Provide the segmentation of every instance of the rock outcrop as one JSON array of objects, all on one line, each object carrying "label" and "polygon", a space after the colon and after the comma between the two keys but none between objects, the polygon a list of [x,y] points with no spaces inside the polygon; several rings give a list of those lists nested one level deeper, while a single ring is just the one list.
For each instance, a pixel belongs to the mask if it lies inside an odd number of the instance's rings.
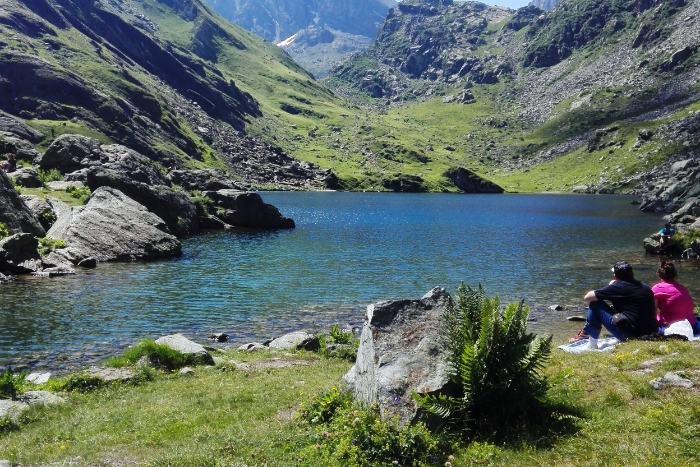
[{"label": "rock outcrop", "polygon": [[12,185],[7,175],[4,171],[0,170],[0,223],[4,224],[11,234],[26,232],[42,238],[46,232],[32,212],[22,200]]},{"label": "rock outcrop", "polygon": [[446,357],[439,343],[439,336],[444,308],[449,296],[443,288],[436,287],[419,300],[384,301],[368,306],[360,340],[356,363],[343,378],[344,383],[358,401],[367,406],[377,403],[383,418],[398,417],[401,423],[408,423],[423,416],[410,391],[425,394],[442,390],[450,381],[446,365]]},{"label": "rock outcrop", "polygon": [[26,233],[19,233],[0,240],[0,272],[7,272],[17,274],[25,274],[40,271],[42,268],[42,261],[37,249],[38,245],[38,241],[34,235]]},{"label": "rock outcrop", "polygon": [[235,183],[224,173],[220,171],[208,169],[202,170],[174,170],[168,173],[167,177],[172,183],[180,186],[189,191],[216,191],[224,189],[243,190],[244,188],[242,185]]},{"label": "rock outcrop", "polygon": [[87,185],[93,192],[101,187],[109,187],[119,191],[143,206],[149,211],[155,214],[166,223],[168,230],[178,237],[195,234],[199,231],[199,224],[196,207],[188,194],[165,185],[154,185],[133,179],[128,172],[119,171],[114,169],[96,167],[89,170],[87,176]]},{"label": "rock outcrop", "polygon": [[166,346],[194,359],[199,363],[210,365],[214,365],[214,361],[212,357],[203,346],[187,339],[181,334],[174,334],[159,338],[154,342],[157,344]]},{"label": "rock outcrop", "polygon": [[294,228],[295,224],[292,219],[282,216],[278,209],[272,205],[264,203],[259,194],[251,192],[242,192],[234,190],[220,190],[218,191],[204,191],[202,195],[214,201],[215,206],[225,211],[219,217],[226,223],[232,226],[250,228]]},{"label": "rock outcrop", "polygon": [[33,167],[27,167],[25,168],[21,168],[15,171],[8,174],[8,176],[14,178],[16,184],[22,187],[29,188],[40,188],[42,185],[37,172]]},{"label": "rock outcrop", "polygon": [[94,192],[86,206],[70,208],[59,214],[58,218],[48,233],[49,237],[65,241],[68,248],[56,251],[73,264],[78,264],[88,258],[94,258],[99,261],[106,261],[166,258],[181,254],[181,245],[175,236],[170,233],[164,221],[140,204],[114,188],[102,187]]},{"label": "rock outcrop", "polygon": [[453,182],[455,186],[465,193],[503,193],[504,189],[496,184],[477,175],[469,170],[462,167],[457,168],[450,168],[443,174]]},{"label": "rock outcrop", "polygon": [[299,350],[318,351],[320,348],[320,342],[318,337],[303,331],[299,331],[290,333],[274,339],[268,344],[269,349],[288,350]]}]

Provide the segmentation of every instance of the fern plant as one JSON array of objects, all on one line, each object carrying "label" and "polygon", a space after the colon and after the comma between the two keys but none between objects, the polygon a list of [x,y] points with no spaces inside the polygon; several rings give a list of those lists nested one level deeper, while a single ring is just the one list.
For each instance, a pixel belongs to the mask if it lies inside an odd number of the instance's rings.
[{"label": "fern plant", "polygon": [[414,395],[420,406],[459,428],[472,429],[481,432],[495,433],[508,431],[509,427],[524,424],[528,418],[545,400],[548,384],[541,372],[551,352],[551,337],[536,336],[525,331],[529,309],[522,301],[502,307],[498,297],[487,298],[481,286],[475,290],[462,283],[458,289],[456,302],[450,299],[445,307],[442,343],[446,350],[451,379],[456,389],[454,394]]}]

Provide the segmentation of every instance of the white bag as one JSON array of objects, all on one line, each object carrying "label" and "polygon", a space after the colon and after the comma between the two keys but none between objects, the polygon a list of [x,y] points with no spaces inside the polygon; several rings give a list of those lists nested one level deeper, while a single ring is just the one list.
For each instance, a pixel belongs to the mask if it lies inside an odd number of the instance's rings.
[{"label": "white bag", "polygon": [[664,335],[678,335],[685,336],[689,340],[693,340],[693,329],[688,320],[686,319],[681,321],[675,322],[664,329]]}]

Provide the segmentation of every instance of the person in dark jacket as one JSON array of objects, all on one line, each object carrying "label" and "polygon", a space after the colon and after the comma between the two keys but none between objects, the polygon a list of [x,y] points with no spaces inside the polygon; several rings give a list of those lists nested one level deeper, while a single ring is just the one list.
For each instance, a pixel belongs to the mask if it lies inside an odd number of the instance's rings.
[{"label": "person in dark jacket", "polygon": [[635,279],[631,265],[625,261],[615,263],[612,269],[614,279],[606,286],[597,290],[591,290],[584,296],[584,300],[589,304],[586,323],[573,342],[588,339],[588,348],[593,349],[598,349],[598,338],[603,326],[615,337],[621,341],[658,332],[658,326],[656,320],[654,294],[649,286]]}]

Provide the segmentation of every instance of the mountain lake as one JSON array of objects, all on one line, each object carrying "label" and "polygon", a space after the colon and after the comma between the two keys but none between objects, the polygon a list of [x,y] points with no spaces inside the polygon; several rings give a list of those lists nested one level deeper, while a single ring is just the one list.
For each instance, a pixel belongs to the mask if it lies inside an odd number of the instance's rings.
[{"label": "mountain lake", "polygon": [[[291,331],[327,332],[334,323],[343,328],[361,327],[366,305],[386,299],[419,298],[436,285],[454,293],[461,281],[475,287],[482,283],[488,296],[499,295],[504,303],[524,299],[531,309],[531,332],[554,334],[554,342],[563,342],[582,325],[565,319],[570,315],[585,315],[584,292],[603,286],[611,279],[610,264],[623,259],[631,262],[639,279],[654,284],[658,258],[643,252],[642,238],[662,227],[661,215],[641,213],[628,196],[538,194],[475,195],[307,192],[263,192],[263,199],[297,222],[297,229],[277,231],[211,231],[183,240],[183,256],[167,261],[99,264],[94,270],[79,270],[76,275],[49,279],[21,276],[14,282],[0,287],[0,368],[62,371],[82,367],[114,354],[143,338],[156,338],[174,332],[205,344],[210,333],[229,333],[229,341],[215,346],[229,346],[267,339]],[[679,280],[700,300],[700,261],[678,262]],[[563,311],[552,311],[552,305],[562,305]]]}]

